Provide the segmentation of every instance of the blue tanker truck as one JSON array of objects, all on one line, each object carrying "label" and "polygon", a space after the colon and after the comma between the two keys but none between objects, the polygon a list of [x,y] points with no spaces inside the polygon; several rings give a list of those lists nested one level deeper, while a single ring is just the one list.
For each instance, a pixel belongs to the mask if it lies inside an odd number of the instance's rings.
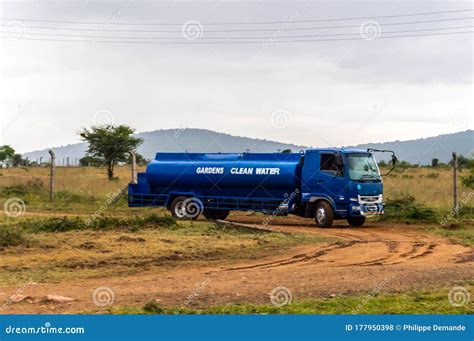
[{"label": "blue tanker truck", "polygon": [[[364,150],[331,148],[306,150],[299,153],[157,153],[155,159],[148,164],[145,172],[138,174],[136,183],[130,183],[128,190],[128,202],[130,207],[162,206],[167,208],[176,219],[195,219],[201,214],[207,219],[226,219],[232,210],[247,211],[256,211],[274,215],[294,214],[305,218],[314,218],[318,227],[331,227],[334,219],[345,219],[353,226],[362,226],[368,216],[379,215],[384,213],[383,184],[379,169],[373,155],[374,149]],[[393,151],[387,151],[392,153],[392,160],[394,165],[396,160]]]}]

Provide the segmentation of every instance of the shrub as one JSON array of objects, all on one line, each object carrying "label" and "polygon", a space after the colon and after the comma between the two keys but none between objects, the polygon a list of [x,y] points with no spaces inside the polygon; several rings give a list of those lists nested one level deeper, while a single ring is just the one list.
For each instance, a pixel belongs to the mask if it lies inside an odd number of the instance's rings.
[{"label": "shrub", "polygon": [[437,221],[437,215],[435,211],[430,208],[415,204],[415,198],[410,195],[405,193],[401,196],[397,198],[393,199],[387,199],[386,203],[385,214],[380,218],[383,220],[398,220],[396,221],[410,220]]},{"label": "shrub", "polygon": [[430,173],[425,177],[432,179],[437,179],[439,176],[439,174],[437,173]]},{"label": "shrub", "polygon": [[6,186],[0,189],[0,194],[4,196],[24,196],[28,194],[38,194],[44,192],[45,188],[44,184],[42,180],[38,178],[34,178],[30,180],[25,184],[17,184],[9,186]]},{"label": "shrub", "polygon": [[15,246],[21,245],[22,244],[26,242],[26,240],[21,229],[12,227],[5,227],[5,226],[0,228],[0,247]]},{"label": "shrub", "polygon": [[152,214],[144,217],[122,218],[107,216],[99,216],[87,218],[73,217],[53,218],[49,218],[38,220],[28,220],[21,223],[27,229],[32,231],[49,232],[64,232],[74,230],[92,229],[97,230],[110,230],[123,228],[134,231],[144,228],[150,228],[163,227],[168,228],[177,226],[177,222],[174,218],[167,216],[159,216],[155,214]]},{"label": "shrub", "polygon": [[96,201],[95,197],[91,195],[87,195],[75,193],[67,190],[62,189],[55,192],[55,198],[60,201],[65,202],[73,203],[73,202],[77,203],[92,202]]},{"label": "shrub", "polygon": [[154,301],[150,301],[144,305],[143,310],[148,313],[157,314],[161,314],[165,313],[165,309],[158,303]]},{"label": "shrub", "polygon": [[470,188],[474,188],[474,168],[472,168],[469,175],[465,177],[462,177],[462,182],[464,186]]}]

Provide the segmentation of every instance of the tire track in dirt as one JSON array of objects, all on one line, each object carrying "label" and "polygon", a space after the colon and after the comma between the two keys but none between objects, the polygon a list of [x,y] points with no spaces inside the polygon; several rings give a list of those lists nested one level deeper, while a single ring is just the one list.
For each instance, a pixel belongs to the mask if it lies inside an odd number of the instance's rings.
[{"label": "tire track in dirt", "polygon": [[[387,292],[417,289],[437,288],[473,278],[474,248],[452,243],[449,239],[431,235],[419,228],[402,224],[370,223],[364,228],[349,228],[343,225],[328,229],[313,228],[310,224],[303,225],[296,219],[288,218],[289,221],[278,219],[267,227],[292,233],[306,233],[339,240],[310,245],[302,245],[283,251],[278,251],[258,260],[235,260],[227,259],[199,264],[171,267],[157,266],[142,273],[105,275],[100,278],[79,279],[54,283],[39,283],[28,288],[27,294],[36,297],[52,294],[74,297],[75,301],[69,305],[14,304],[5,313],[74,313],[86,311],[107,311],[91,303],[91,292],[98,287],[108,286],[115,292],[116,306],[142,307],[145,303],[158,299],[165,306],[179,306],[205,281],[206,287],[193,302],[193,306],[203,306],[229,304],[240,302],[270,304],[268,293],[277,286],[285,286],[292,292],[294,299],[325,297],[332,294],[343,295],[361,293],[366,293],[379,283],[384,282],[383,290]],[[258,217],[232,216],[230,220],[249,225],[262,225]],[[0,292],[8,293],[15,292],[16,287],[0,288]]]},{"label": "tire track in dirt", "polygon": [[[444,246],[444,250],[440,250],[446,260],[446,255],[450,260],[460,258],[459,254],[465,247],[451,243],[446,239],[430,235],[420,229],[407,231],[405,226],[400,226],[400,230],[395,227],[378,229],[371,229],[371,227],[355,228],[332,228],[328,229],[310,228],[300,228],[300,232],[343,239],[346,244],[334,243],[320,250],[316,249],[290,260],[284,259],[270,263],[265,263],[244,267],[231,268],[226,270],[240,270],[248,268],[259,268],[294,265],[300,263],[324,263],[339,267],[386,266],[402,264],[410,265],[413,261],[430,263],[439,256],[436,249],[440,241]],[[287,226],[277,223],[271,226],[273,230],[294,233],[300,224],[295,217]],[[255,219],[245,218],[233,219],[240,223],[249,226],[258,226]],[[474,256],[463,257],[463,261],[469,261]],[[354,258],[356,261],[348,261]]]}]

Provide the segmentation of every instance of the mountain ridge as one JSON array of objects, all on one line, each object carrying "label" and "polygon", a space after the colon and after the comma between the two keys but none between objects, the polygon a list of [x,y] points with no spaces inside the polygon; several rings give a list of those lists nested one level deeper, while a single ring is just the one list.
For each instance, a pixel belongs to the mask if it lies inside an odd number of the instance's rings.
[{"label": "mountain ridge", "polygon": [[[156,152],[238,152],[244,152],[248,150],[252,152],[276,152],[286,149],[290,149],[295,152],[310,147],[263,139],[259,139],[233,135],[204,129],[192,128],[179,128],[175,129],[162,129],[134,134],[144,139],[143,144],[138,148],[138,152],[148,158],[154,158]],[[451,158],[451,153],[454,151],[465,156],[471,156],[474,150],[474,129],[460,132],[440,135],[431,137],[401,141],[397,140],[393,141],[361,144],[345,147],[362,149],[373,148],[394,150],[400,160],[404,160],[412,163],[429,164],[433,158],[437,158],[441,161],[446,162]],[[85,155],[87,147],[87,143],[77,143],[52,148],[58,160],[69,157],[71,163]],[[22,157],[28,157],[32,162],[41,157],[45,160],[49,159],[48,149],[43,149],[25,153]],[[377,155],[377,159],[386,159],[386,156]]]}]

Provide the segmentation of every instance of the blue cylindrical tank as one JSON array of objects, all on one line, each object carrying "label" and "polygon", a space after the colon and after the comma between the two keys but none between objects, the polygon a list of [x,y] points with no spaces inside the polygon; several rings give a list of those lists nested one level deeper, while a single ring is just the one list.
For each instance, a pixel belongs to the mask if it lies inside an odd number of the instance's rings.
[{"label": "blue cylindrical tank", "polygon": [[191,192],[198,192],[204,195],[247,196],[263,196],[280,195],[285,192],[294,191],[298,185],[301,154],[264,153],[225,154],[177,153],[158,153],[155,159],[147,165],[146,176],[152,193],[164,193],[172,191]]}]

